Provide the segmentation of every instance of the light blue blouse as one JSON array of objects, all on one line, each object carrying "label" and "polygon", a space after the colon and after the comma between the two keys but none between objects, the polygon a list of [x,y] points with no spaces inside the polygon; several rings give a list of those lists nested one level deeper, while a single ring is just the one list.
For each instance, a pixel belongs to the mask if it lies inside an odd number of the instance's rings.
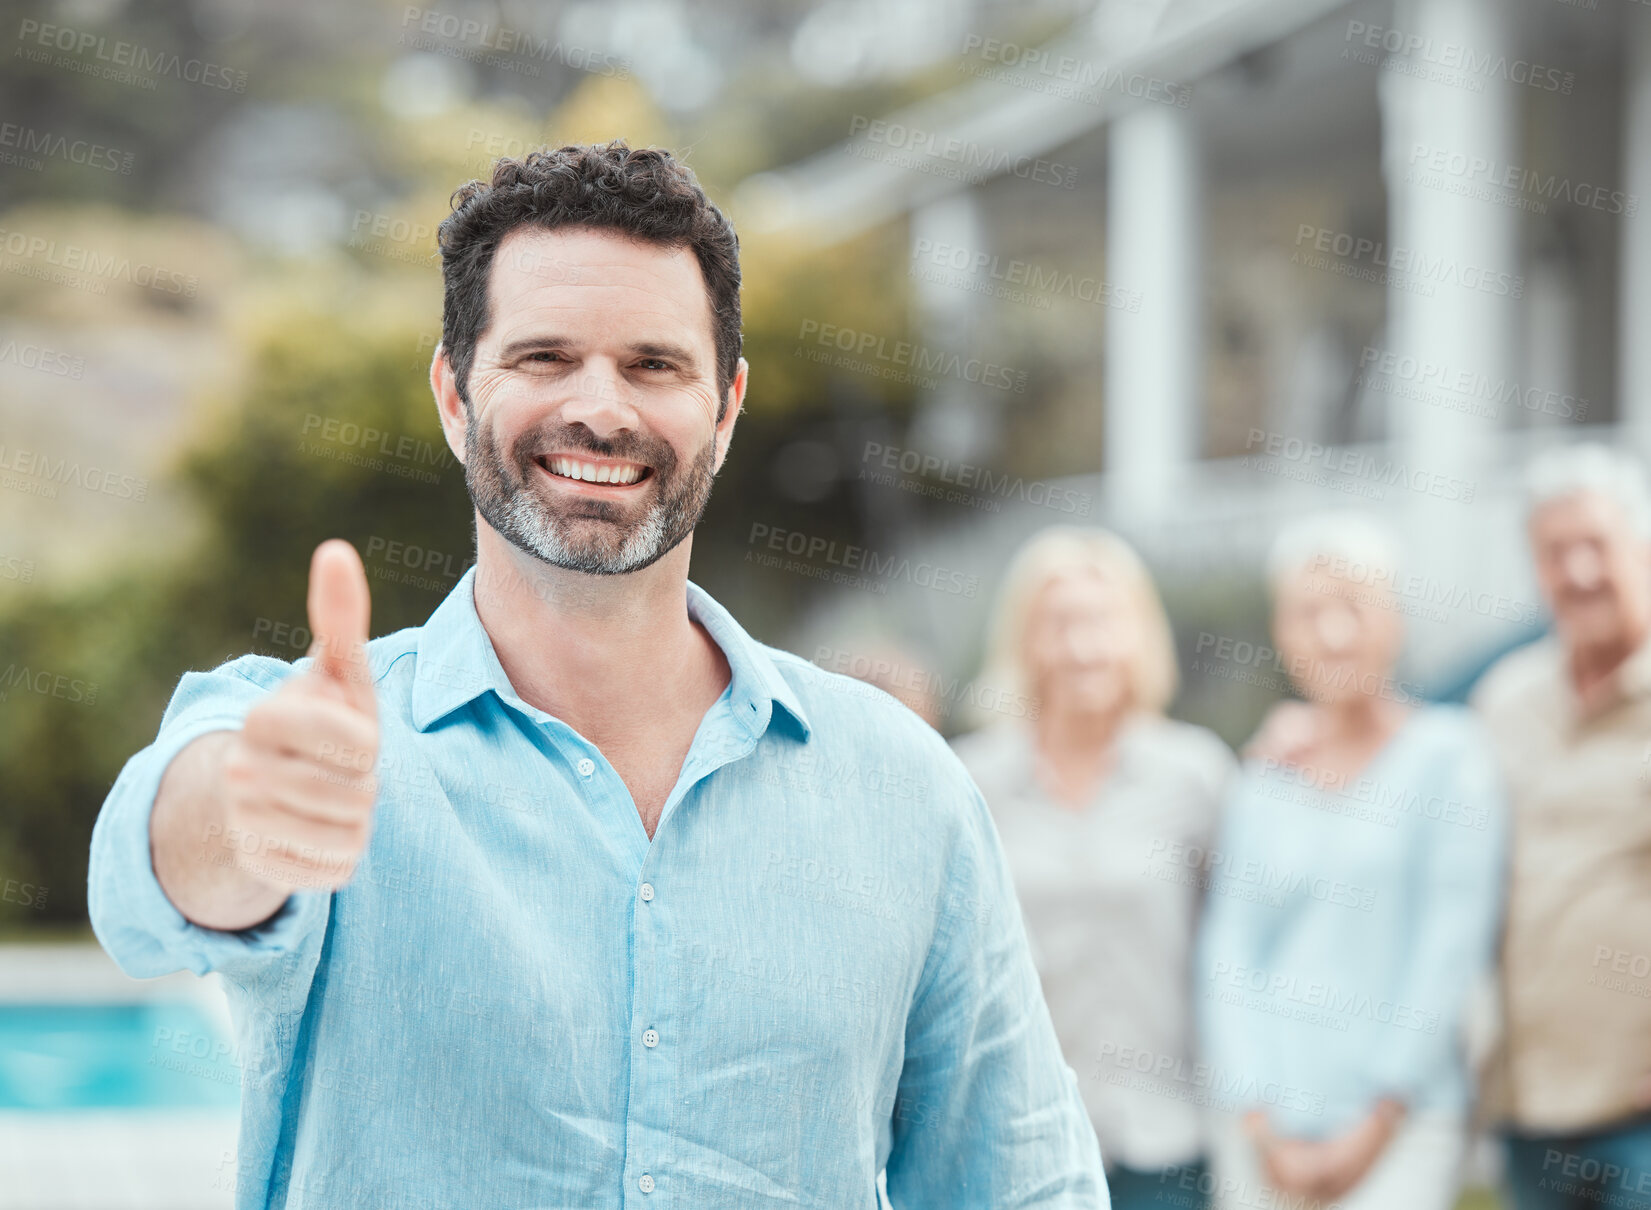
[{"label": "light blue blouse", "polygon": [[1363,771],[1341,784],[1311,768],[1250,760],[1228,794],[1215,847],[1184,858],[1203,878],[1208,897],[1198,949],[1199,1024],[1210,1104],[1233,1113],[1262,1107],[1279,1133],[1324,1138],[1350,1128],[1385,1096],[1416,1110],[1462,1111],[1472,1095],[1461,1039],[1465,1006],[1493,958],[1505,880],[1506,804],[1489,741],[1474,714],[1458,706],[1427,706],[1415,711]]}]

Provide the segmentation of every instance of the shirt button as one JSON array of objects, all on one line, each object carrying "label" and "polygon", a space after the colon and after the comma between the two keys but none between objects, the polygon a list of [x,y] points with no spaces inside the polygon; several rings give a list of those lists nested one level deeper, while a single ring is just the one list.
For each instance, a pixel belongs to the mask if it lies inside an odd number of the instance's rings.
[{"label": "shirt button", "polygon": [[651,1193],[655,1187],[654,1179],[648,1174],[643,1174],[639,1179],[638,1186],[643,1193]]},{"label": "shirt button", "polygon": [[659,1040],[659,1036],[656,1030],[650,1028],[643,1033],[642,1039],[645,1046],[651,1048],[656,1046]]},{"label": "shirt button", "polygon": [[589,758],[583,758],[578,761],[577,769],[580,775],[587,778],[591,776],[595,769],[595,762]]},{"label": "shirt button", "polygon": [[653,900],[655,893],[651,883],[644,882],[640,887],[639,893],[642,900],[646,902]]}]

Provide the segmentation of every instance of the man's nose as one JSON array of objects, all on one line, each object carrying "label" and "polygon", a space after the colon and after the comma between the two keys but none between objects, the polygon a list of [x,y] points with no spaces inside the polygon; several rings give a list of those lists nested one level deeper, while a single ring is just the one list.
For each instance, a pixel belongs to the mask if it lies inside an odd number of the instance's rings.
[{"label": "man's nose", "polygon": [[1591,591],[1599,587],[1604,578],[1604,565],[1597,552],[1588,546],[1576,545],[1567,551],[1562,562],[1562,568],[1567,582],[1575,589],[1581,591]]},{"label": "man's nose", "polygon": [[585,363],[571,382],[569,394],[562,407],[562,418],[568,423],[580,423],[600,437],[612,432],[637,428],[637,413],[631,399],[630,388],[614,362],[604,359],[591,359]]}]

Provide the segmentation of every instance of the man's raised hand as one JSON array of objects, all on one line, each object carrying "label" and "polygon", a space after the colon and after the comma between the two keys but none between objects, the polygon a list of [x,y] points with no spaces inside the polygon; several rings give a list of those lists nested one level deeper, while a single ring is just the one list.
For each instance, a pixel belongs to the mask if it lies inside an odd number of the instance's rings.
[{"label": "man's raised hand", "polygon": [[335,538],[319,545],[312,558],[308,595],[312,667],[290,678],[251,710],[223,755],[222,776],[225,840],[238,868],[270,887],[287,890],[334,889],[348,882],[368,844],[377,789],[375,772],[379,743],[377,706],[365,652],[371,600],[364,568],[353,546]]}]

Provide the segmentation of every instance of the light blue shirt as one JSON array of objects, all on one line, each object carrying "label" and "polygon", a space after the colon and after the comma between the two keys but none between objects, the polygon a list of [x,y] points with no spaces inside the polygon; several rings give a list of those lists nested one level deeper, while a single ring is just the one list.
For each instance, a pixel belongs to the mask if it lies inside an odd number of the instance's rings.
[{"label": "light blue shirt", "polygon": [[1460,706],[1417,708],[1365,769],[1342,784],[1312,768],[1249,760],[1227,797],[1215,846],[1183,861],[1206,879],[1207,899],[1198,951],[1198,998],[1206,1086],[1216,1107],[1235,1112],[1261,1107],[1281,1134],[1318,1138],[1344,1132],[1388,1096],[1412,1109],[1461,1114],[1472,1094],[1460,1037],[1466,1005],[1492,962],[1504,891],[1507,809],[1492,749],[1476,717]]},{"label": "light blue shirt", "polygon": [[371,844],[351,883],[334,893],[297,892],[267,924],[234,933],[192,926],[163,895],[150,865],[147,822],[161,774],[181,748],[206,732],[237,727],[252,703],[304,665],[251,655],[180,681],[154,744],[128,761],[93,831],[88,903],[98,939],[130,975],[220,971],[235,1023],[243,1090],[237,1208],[668,1207],[875,1207],[881,1169],[894,1207],[1107,1207],[1097,1141],[1050,1024],[997,837],[982,797],[938,734],[884,693],[753,641],[705,591],[689,583],[686,604],[727,656],[732,682],[702,721],[650,843],[626,786],[593,743],[513,692],[474,608],[472,568],[427,623],[369,644],[381,720],[380,787]]}]

